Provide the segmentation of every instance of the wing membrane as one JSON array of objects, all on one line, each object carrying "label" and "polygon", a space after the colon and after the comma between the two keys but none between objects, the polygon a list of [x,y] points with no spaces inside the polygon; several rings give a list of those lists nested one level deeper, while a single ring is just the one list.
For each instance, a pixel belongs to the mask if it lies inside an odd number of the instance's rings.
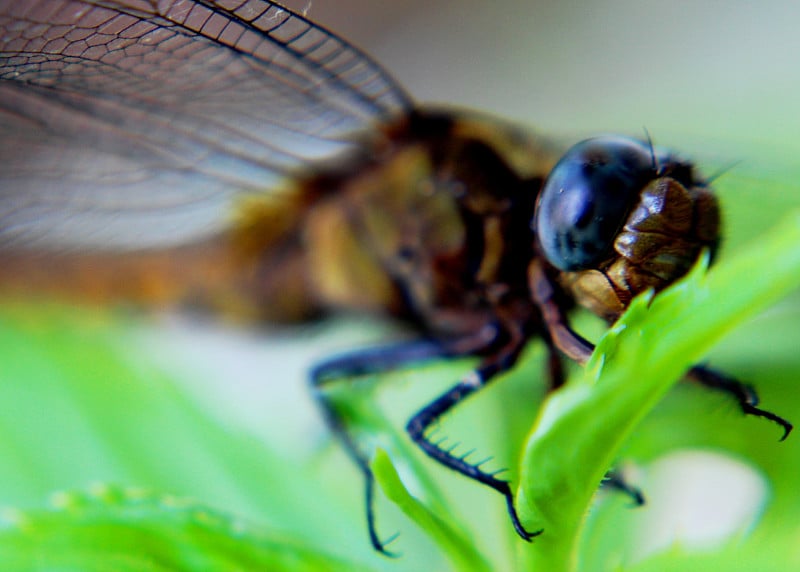
[{"label": "wing membrane", "polygon": [[217,231],[227,223],[229,202],[239,194],[265,192],[312,161],[347,151],[353,144],[353,134],[410,106],[410,99],[376,63],[332,33],[275,4],[258,0],[195,1],[177,0],[35,0],[27,2],[0,0],[0,231],[0,246],[7,248],[135,248],[179,244]]}]

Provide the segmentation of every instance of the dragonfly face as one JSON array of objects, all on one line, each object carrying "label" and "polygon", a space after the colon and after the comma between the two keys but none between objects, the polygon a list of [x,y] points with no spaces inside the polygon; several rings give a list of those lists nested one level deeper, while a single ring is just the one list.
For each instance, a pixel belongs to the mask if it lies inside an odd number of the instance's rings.
[{"label": "dragonfly face", "polygon": [[715,252],[719,239],[719,211],[715,196],[702,180],[698,179],[692,165],[669,155],[657,156],[652,147],[631,139],[616,137],[600,137],[578,143],[565,154],[553,170],[540,194],[534,223],[542,254],[555,267],[562,271],[561,281],[580,303],[609,320],[617,318],[635,295],[648,288],[659,290],[687,272],[703,248]]},{"label": "dragonfly face", "polygon": [[[532,536],[517,519],[508,485],[429,443],[424,431],[441,413],[512,365],[528,339],[540,335],[549,346],[583,363],[593,347],[567,327],[565,313],[576,302],[609,320],[617,318],[635,295],[649,288],[660,290],[684,274],[705,248],[714,250],[719,239],[719,215],[715,197],[690,164],[631,139],[603,138],[579,143],[560,158],[552,144],[506,123],[472,113],[419,107],[376,62],[341,38],[274,3],[252,0],[232,2],[93,0],[0,1],[0,291],[79,296],[94,301],[132,300],[145,306],[190,305],[263,319],[298,320],[339,309],[391,314],[414,324],[435,348],[331,361],[314,370],[316,388],[354,372],[386,369],[409,358],[472,354],[485,359],[476,371],[410,421],[409,434],[432,458],[503,493],[516,529],[525,539]],[[323,411],[370,482],[368,460],[352,441],[332,406],[321,399]],[[370,513],[372,544],[381,549]]]}]

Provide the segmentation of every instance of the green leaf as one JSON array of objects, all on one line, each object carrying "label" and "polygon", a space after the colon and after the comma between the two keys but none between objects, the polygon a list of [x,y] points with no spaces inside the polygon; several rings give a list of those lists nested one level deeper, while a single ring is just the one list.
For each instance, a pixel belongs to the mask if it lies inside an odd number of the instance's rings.
[{"label": "green leaf", "polygon": [[[319,478],[321,466],[304,453],[295,458],[277,454],[272,442],[266,443],[213,415],[213,411],[200,407],[184,388],[146,360],[131,341],[134,324],[109,313],[47,305],[5,303],[0,314],[0,505],[23,511],[37,510],[54,490],[81,490],[98,481],[157,492],[163,498],[190,498],[280,531],[281,537],[306,540],[309,553],[354,555],[381,568],[381,559],[370,549],[364,533],[358,483],[353,483],[352,503],[341,498],[341,480]],[[0,570],[8,570],[20,554],[0,551]],[[53,523],[53,535],[58,526],[72,527],[67,513]],[[101,542],[93,555],[103,562]],[[346,485],[351,482],[345,469],[343,476]],[[275,434],[275,445],[284,436]]]},{"label": "green leaf", "polygon": [[413,521],[430,536],[447,555],[456,570],[472,571],[492,570],[469,536],[456,528],[456,524],[440,517],[410,494],[402,482],[388,455],[382,449],[378,449],[371,465],[376,480],[388,498],[393,502]]},{"label": "green leaf", "polygon": [[299,539],[261,529],[198,503],[136,490],[107,486],[97,486],[87,493],[62,493],[55,497],[55,507],[50,510],[5,511],[5,525],[0,531],[0,560],[3,570],[9,572],[30,572],[52,570],[139,572],[151,571],[240,570],[303,571],[332,570],[368,570],[363,565],[338,559],[323,553]]},{"label": "green leaf", "polygon": [[623,443],[643,418],[689,367],[703,358],[710,348],[732,329],[800,285],[800,214],[795,213],[782,224],[749,248],[707,274],[701,263],[682,281],[655,297],[643,296],[634,301],[628,311],[603,338],[584,373],[547,399],[528,439],[521,464],[521,479],[517,501],[523,521],[530,530],[543,528],[544,532],[524,555],[527,570],[568,570],[577,568],[579,543],[587,510],[602,478],[618,454]]}]

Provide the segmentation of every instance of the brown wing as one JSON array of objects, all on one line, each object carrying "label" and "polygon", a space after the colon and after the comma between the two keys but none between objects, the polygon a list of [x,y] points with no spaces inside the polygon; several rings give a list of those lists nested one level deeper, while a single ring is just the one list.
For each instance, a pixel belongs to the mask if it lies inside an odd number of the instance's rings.
[{"label": "brown wing", "polygon": [[[197,1],[97,0],[0,0],[0,187],[0,252],[18,257],[19,252],[60,252],[63,265],[69,252],[87,254],[173,247],[182,259],[200,241],[211,241],[230,224],[231,205],[245,196],[271,194],[287,176],[294,176],[315,160],[350,151],[355,141],[351,135],[410,107],[409,97],[373,60],[334,34],[275,4],[258,0]],[[6,264],[0,280],[6,282],[13,270]],[[21,267],[12,278],[24,282]],[[120,259],[98,255],[106,264]],[[39,272],[47,274],[47,265],[38,264]]]}]

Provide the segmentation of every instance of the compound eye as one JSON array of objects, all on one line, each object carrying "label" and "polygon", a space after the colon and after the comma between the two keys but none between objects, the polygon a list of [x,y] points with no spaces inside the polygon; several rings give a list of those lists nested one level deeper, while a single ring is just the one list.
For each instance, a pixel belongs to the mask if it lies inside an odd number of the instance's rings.
[{"label": "compound eye", "polygon": [[640,192],[657,175],[650,145],[633,139],[617,136],[604,136],[583,141],[573,146],[556,164],[540,192],[532,224],[543,253],[551,264],[565,272],[592,268],[607,258],[618,233],[636,202]]}]

